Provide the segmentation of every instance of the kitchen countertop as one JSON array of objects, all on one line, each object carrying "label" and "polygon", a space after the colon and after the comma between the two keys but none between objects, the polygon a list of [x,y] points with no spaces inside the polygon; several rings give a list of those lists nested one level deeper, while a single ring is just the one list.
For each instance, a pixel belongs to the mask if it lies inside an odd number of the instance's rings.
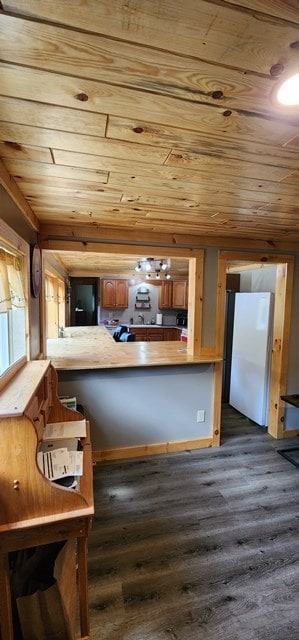
[{"label": "kitchen countertop", "polygon": [[143,323],[145,324],[140,323],[136,323],[134,324],[123,322],[124,323],[112,324],[106,324],[100,325],[108,329],[116,328],[123,325],[131,329],[132,328],[159,328],[164,329],[173,328],[182,329],[183,327],[175,324],[171,324],[167,325],[165,324],[159,325],[161,324]]},{"label": "kitchen countertop", "polygon": [[187,353],[187,344],[179,341],[116,343],[108,331],[102,325],[92,327],[70,327],[65,329],[65,338],[47,339],[47,358],[51,359],[52,363],[57,370],[73,370],[119,368],[179,365],[219,362],[222,358],[203,356],[194,356]]}]

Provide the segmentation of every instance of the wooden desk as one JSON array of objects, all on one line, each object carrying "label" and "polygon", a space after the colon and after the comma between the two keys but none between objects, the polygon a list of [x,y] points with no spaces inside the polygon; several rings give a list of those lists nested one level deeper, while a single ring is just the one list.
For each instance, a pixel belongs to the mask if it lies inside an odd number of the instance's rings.
[{"label": "wooden desk", "polygon": [[45,478],[38,467],[36,457],[37,449],[47,422],[55,422],[77,420],[83,417],[78,412],[67,409],[60,402],[57,395],[57,376],[49,361],[35,361],[26,364],[10,384],[2,392],[0,402],[0,428],[1,446],[6,455],[0,458],[0,589],[1,597],[0,604],[1,636],[2,640],[13,640],[13,627],[8,556],[9,552],[73,538],[77,538],[78,574],[78,589],[81,635],[81,639],[88,640],[89,634],[87,563],[87,540],[94,508],[93,503],[91,446],[89,436],[89,427],[87,423],[87,437],[81,439],[83,451],[83,474],[81,478],[79,490],[68,489],[51,482]]}]

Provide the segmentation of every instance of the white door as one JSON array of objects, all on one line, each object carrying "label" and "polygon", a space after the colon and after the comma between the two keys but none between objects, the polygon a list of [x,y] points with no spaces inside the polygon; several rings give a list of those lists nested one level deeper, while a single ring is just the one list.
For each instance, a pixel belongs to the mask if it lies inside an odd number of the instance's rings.
[{"label": "white door", "polygon": [[229,402],[233,407],[258,424],[264,426],[268,424],[269,367],[270,363],[273,294],[267,292],[263,293],[237,293],[235,297],[235,307],[232,354],[230,397]]}]

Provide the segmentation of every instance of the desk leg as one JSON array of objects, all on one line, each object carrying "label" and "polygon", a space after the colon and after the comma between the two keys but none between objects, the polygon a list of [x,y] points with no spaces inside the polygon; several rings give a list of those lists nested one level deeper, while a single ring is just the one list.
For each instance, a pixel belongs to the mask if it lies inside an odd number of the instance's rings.
[{"label": "desk leg", "polygon": [[11,601],[10,576],[9,569],[8,553],[4,553],[0,555],[0,591],[1,595],[0,602],[0,606],[1,640],[13,640],[13,625]]},{"label": "desk leg", "polygon": [[89,638],[89,623],[88,600],[88,586],[87,563],[87,549],[88,541],[87,537],[81,537],[77,539],[78,549],[78,575],[79,597],[80,622],[81,632],[81,636],[85,638]]}]

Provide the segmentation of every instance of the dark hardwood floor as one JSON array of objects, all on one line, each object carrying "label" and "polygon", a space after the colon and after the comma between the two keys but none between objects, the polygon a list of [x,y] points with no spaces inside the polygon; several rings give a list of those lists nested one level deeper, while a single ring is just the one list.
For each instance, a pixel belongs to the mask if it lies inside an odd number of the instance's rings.
[{"label": "dark hardwood floor", "polygon": [[221,448],[141,458],[122,462],[97,464],[94,471],[96,512],[89,544],[89,588],[91,623],[92,640],[299,640],[298,491],[299,470],[275,451],[299,443],[298,438],[275,441],[263,430],[226,405],[223,409],[223,435]]}]

